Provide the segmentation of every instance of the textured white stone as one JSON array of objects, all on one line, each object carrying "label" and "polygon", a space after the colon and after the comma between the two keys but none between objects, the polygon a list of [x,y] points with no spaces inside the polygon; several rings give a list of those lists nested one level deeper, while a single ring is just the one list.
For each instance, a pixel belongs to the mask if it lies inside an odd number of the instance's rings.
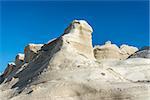
[{"label": "textured white stone", "polygon": [[92,58],[94,58],[93,52],[92,41],[92,35],[93,29],[91,27],[86,21],[82,20],[74,20],[65,31],[64,33],[66,33],[61,37],[68,43],[69,43],[72,48],[76,49],[78,53],[82,54],[87,57]]},{"label": "textured white stone", "polygon": [[138,52],[138,48],[131,46],[125,45],[125,44],[120,46],[120,48],[116,45],[115,44],[111,44],[111,41],[107,41],[104,45],[99,46],[95,46],[94,49],[94,55],[97,60],[108,59],[117,59],[119,60],[126,59],[131,55],[135,53],[137,50]]},{"label": "textured white stone", "polygon": [[125,59],[129,57],[129,56],[133,54],[137,51],[138,51],[138,48],[132,46],[124,45],[126,44],[122,45],[121,44],[120,48],[123,58],[125,58]]},{"label": "textured white stone", "polygon": [[94,55],[97,60],[106,59],[120,59],[121,58],[120,55],[121,57],[121,52],[119,48],[118,49],[117,45],[113,44],[110,43],[112,42],[106,42],[105,45],[99,46],[95,46],[94,49]]}]

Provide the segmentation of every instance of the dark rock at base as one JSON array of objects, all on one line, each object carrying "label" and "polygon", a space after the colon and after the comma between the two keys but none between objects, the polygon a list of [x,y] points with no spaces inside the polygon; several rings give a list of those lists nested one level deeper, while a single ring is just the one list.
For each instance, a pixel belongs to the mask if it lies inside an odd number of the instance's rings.
[{"label": "dark rock at base", "polygon": [[136,52],[128,58],[150,58],[150,46],[146,46],[140,49],[140,50]]}]

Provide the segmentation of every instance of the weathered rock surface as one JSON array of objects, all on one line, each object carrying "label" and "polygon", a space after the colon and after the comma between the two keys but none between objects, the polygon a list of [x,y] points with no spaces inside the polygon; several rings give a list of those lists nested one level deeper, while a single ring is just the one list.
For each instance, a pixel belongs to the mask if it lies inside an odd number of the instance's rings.
[{"label": "weathered rock surface", "polygon": [[[86,21],[80,20],[74,20],[69,26],[60,37],[49,42],[38,49],[36,49],[36,55],[30,59],[30,52],[25,54],[25,58],[28,59],[18,70],[12,72],[6,80],[0,86],[0,100],[150,100],[150,87],[149,78],[150,80],[149,68],[150,60],[148,59],[136,58],[124,60],[114,60],[110,59],[96,60],[94,57],[91,37],[92,29]],[[109,41],[99,49],[109,49],[105,51],[112,56],[106,56],[113,58],[117,56],[111,55],[113,53],[115,55],[122,51],[116,45],[112,45]],[[26,52],[32,50],[29,47]],[[112,48],[110,51],[110,47]]]},{"label": "weathered rock surface", "polygon": [[97,60],[108,59],[116,59],[120,60],[128,58],[129,56],[135,53],[138,49],[138,48],[131,46],[125,45],[121,45],[120,48],[116,45],[115,44],[111,44],[111,43],[112,42],[108,41],[104,44],[106,45],[99,46],[95,46],[93,51],[94,53],[94,55]]},{"label": "weathered rock surface", "polygon": [[5,70],[3,74],[4,77],[6,77],[14,70],[15,66],[16,65],[12,62],[8,64],[6,69]]},{"label": "weathered rock surface", "polygon": [[4,72],[1,76],[0,81],[0,83],[4,81],[4,79],[8,77],[15,68],[16,67],[15,63],[12,62],[8,64]]},{"label": "weathered rock surface", "polygon": [[15,63],[16,67],[19,67],[23,65],[24,61],[24,54],[19,53],[19,55],[18,53],[15,59]]},{"label": "weathered rock surface", "polygon": [[139,82],[137,81],[142,82],[142,81],[145,82],[149,82],[150,80],[150,68],[149,70],[150,66],[150,59],[138,58],[129,58],[131,59],[123,60],[110,60],[108,59],[99,61],[99,63],[101,63],[102,64],[104,69],[111,69],[119,75],[124,77],[124,79],[134,82]]},{"label": "weathered rock surface", "polygon": [[66,29],[62,38],[73,48],[77,50],[76,51],[80,54],[84,54],[83,55],[89,58],[94,58],[93,51],[92,42],[92,38],[91,34],[93,31],[93,30],[89,24],[83,20],[77,21],[79,20],[74,20],[67,29]]},{"label": "weathered rock surface", "polygon": [[39,50],[40,50],[43,45],[44,44],[29,44],[25,47],[24,52],[25,56],[24,60],[27,64],[28,63],[32,60],[33,60],[33,59],[37,54]]},{"label": "weathered rock surface", "polygon": [[130,58],[150,58],[150,47],[144,47],[129,57]]},{"label": "weathered rock surface", "polygon": [[120,58],[121,53],[120,49],[116,46],[118,45],[113,44],[112,45],[110,41],[109,41],[104,44],[106,45],[98,46],[94,47],[94,54],[95,58],[99,60],[104,59],[120,59],[121,57]]}]

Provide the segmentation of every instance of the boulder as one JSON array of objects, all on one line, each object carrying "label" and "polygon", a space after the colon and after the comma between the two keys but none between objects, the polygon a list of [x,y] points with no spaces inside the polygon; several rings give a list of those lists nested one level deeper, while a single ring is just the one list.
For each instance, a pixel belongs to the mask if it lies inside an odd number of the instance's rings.
[{"label": "boulder", "polygon": [[24,61],[25,63],[29,63],[30,61],[34,59],[34,58],[37,54],[39,50],[40,50],[43,45],[44,44],[29,44],[25,47],[24,52],[25,56]]}]

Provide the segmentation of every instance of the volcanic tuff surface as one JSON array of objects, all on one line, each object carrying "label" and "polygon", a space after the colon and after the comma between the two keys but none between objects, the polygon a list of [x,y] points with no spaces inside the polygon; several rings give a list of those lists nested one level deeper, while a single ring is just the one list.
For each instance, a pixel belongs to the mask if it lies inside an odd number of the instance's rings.
[{"label": "volcanic tuff surface", "polygon": [[114,44],[109,41],[105,43],[105,45],[100,46],[92,47],[92,28],[86,21],[82,20],[75,20],[65,29],[64,34],[57,38],[52,40],[45,44],[30,44],[25,47],[24,54],[19,54],[16,56],[15,63],[9,63],[4,73],[0,77],[0,100],[150,100],[150,59],[136,56],[136,58],[130,56],[135,55],[140,51],[135,47],[124,45],[118,47]]}]

